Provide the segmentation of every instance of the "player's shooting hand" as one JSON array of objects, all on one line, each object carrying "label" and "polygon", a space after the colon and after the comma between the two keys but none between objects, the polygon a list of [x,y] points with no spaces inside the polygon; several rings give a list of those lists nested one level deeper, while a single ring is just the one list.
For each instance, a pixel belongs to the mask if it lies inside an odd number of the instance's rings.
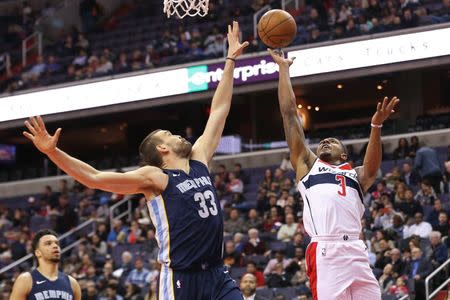
[{"label": "player's shooting hand", "polygon": [[30,117],[29,120],[25,121],[25,124],[29,131],[30,132],[24,131],[23,134],[24,136],[33,142],[34,145],[43,153],[47,154],[55,150],[61,132],[61,128],[57,129],[54,135],[50,135],[47,131],[44,122],[40,116],[35,117]]},{"label": "player's shooting hand", "polygon": [[240,36],[239,38],[240,33],[239,26],[238,22],[234,21],[232,25],[228,25],[228,32],[227,37],[229,46],[228,50],[228,54],[227,57],[233,58],[237,58],[249,44],[248,40],[240,44]]},{"label": "player's shooting hand", "polygon": [[285,58],[284,52],[281,50],[275,50],[268,48],[267,50],[272,57],[275,63],[276,63],[281,67],[283,66],[288,67],[292,64],[295,58],[296,57],[289,58]]},{"label": "player's shooting hand", "polygon": [[377,125],[382,125],[385,120],[393,113],[395,112],[394,107],[398,104],[400,100],[396,97],[393,97],[389,102],[388,97],[385,97],[382,102],[378,102],[377,106],[377,110],[375,113],[372,118],[372,124]]}]

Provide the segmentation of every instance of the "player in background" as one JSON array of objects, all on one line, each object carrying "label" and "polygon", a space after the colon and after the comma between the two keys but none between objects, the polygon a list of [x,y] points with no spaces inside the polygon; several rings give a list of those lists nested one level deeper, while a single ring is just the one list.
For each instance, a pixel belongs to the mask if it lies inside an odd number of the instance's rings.
[{"label": "player in background", "polygon": [[377,300],[381,299],[380,289],[369,265],[367,249],[358,236],[362,229],[361,222],[364,211],[362,195],[373,183],[381,163],[381,128],[385,120],[390,116],[399,100],[395,97],[388,101],[388,97],[379,103],[371,121],[371,132],[363,165],[354,169],[346,162],[347,158],[346,147],[336,138],[326,138],[320,142],[315,154],[307,147],[301,121],[297,113],[296,99],[290,82],[289,68],[294,59],[284,58],[283,52],[268,50],[279,67],[279,79],[278,94],[284,129],[290,152],[290,160],[295,170],[298,187],[304,200],[303,216],[305,229],[312,239],[306,253],[308,275],[310,280],[313,299],[328,300],[338,299]]},{"label": "player in background", "polygon": [[220,140],[230,108],[233,90],[233,73],[236,59],[249,44],[239,42],[239,25],[234,21],[232,26],[228,26],[228,40],[229,48],[222,78],[213,97],[210,115],[203,133],[193,145],[186,140],[165,130],[154,130],[142,142],[139,149],[143,167],[126,173],[101,172],[87,164],[69,155],[56,147],[61,131],[60,127],[53,136],[49,135],[41,117],[31,118],[25,123],[30,132],[24,132],[25,136],[30,139],[39,150],[44,153],[61,169],[76,180],[86,186],[119,194],[144,194],[152,221],[156,228],[156,236],[160,249],[158,260],[161,264],[159,288],[159,300],[172,300],[214,299],[229,300],[242,299],[242,294],[223,266],[222,258],[223,242],[223,217],[216,191],[211,181],[207,165],[211,160]]},{"label": "player in background", "polygon": [[15,281],[9,300],[29,300],[50,299],[81,300],[81,290],[79,284],[74,278],[59,271],[58,267],[61,257],[61,250],[56,233],[48,229],[44,229],[36,233],[32,243],[33,254],[37,262],[37,268],[29,272],[22,273]]}]

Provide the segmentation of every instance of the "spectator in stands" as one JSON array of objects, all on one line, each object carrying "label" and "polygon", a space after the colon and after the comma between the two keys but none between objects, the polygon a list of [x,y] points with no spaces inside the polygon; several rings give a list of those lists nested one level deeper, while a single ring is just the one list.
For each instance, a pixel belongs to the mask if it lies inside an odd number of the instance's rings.
[{"label": "spectator in stands", "polygon": [[22,79],[25,81],[31,80],[33,78],[38,78],[46,71],[47,65],[45,61],[43,56],[39,55],[37,58],[36,63],[27,71],[22,74]]},{"label": "spectator in stands", "polygon": [[393,224],[393,219],[396,214],[395,210],[393,209],[391,204],[390,204],[388,205],[387,205],[383,208],[379,210],[376,217],[375,218],[374,223],[374,227],[377,228],[381,228],[384,230],[391,228],[392,228]]},{"label": "spectator in stands", "polygon": [[244,232],[245,230],[245,225],[244,221],[239,215],[239,211],[236,209],[232,209],[230,212],[230,216],[228,220],[225,222],[224,226],[224,230],[225,234],[232,235],[233,235],[238,232]]},{"label": "spectator in stands", "polygon": [[434,231],[430,233],[430,240],[432,252],[430,258],[431,263],[434,268],[438,267],[447,260],[448,256],[448,249],[446,245],[442,243],[441,238],[441,233],[437,231]]},{"label": "spectator in stands", "polygon": [[381,289],[381,293],[384,294],[388,292],[390,288],[394,285],[394,277],[392,276],[393,266],[390,264],[386,264],[383,270],[383,273],[380,277],[378,281]]},{"label": "spectator in stands", "polygon": [[237,252],[235,248],[235,243],[230,240],[225,243],[225,250],[223,256],[223,263],[228,266],[233,267],[238,267],[242,265],[242,256]]},{"label": "spectator in stands", "polygon": [[293,238],[292,242],[286,245],[286,255],[288,258],[292,258],[296,256],[297,252],[297,248],[301,248],[304,250],[306,249],[309,243],[309,237],[307,240],[305,237],[301,232],[296,232]]},{"label": "spectator in stands", "polygon": [[126,284],[133,284],[138,286],[142,288],[151,282],[149,277],[150,273],[149,269],[144,268],[144,263],[142,259],[143,258],[137,258],[135,262],[135,267],[128,275],[126,280]]},{"label": "spectator in stands", "polygon": [[298,223],[295,223],[295,219],[293,214],[287,214],[285,217],[285,224],[282,225],[278,231],[277,235],[277,239],[283,241],[283,242],[287,242],[291,241],[296,232]]},{"label": "spectator in stands", "polygon": [[397,297],[397,299],[401,298],[409,294],[409,291],[406,285],[405,280],[403,276],[397,277],[396,284],[391,287],[389,291],[389,294]]},{"label": "spectator in stands", "polygon": [[254,228],[258,230],[262,229],[262,220],[259,215],[257,210],[253,208],[249,210],[248,214],[248,218],[245,222],[245,226],[247,230],[253,228]]},{"label": "spectator in stands", "polygon": [[76,227],[78,223],[78,216],[74,208],[70,206],[68,196],[65,194],[61,194],[59,197],[59,206],[53,211],[56,216],[56,220],[55,231],[58,233],[62,234]]},{"label": "spectator in stands", "polygon": [[397,248],[393,248],[393,249],[389,251],[389,260],[387,261],[392,267],[392,276],[395,278],[404,274],[405,267],[405,263],[404,262],[401,258],[401,253],[399,249]]},{"label": "spectator in stands", "polygon": [[192,144],[194,144],[196,141],[198,137],[195,134],[194,136],[193,128],[191,126],[187,126],[185,129],[185,133],[184,138]]},{"label": "spectator in stands", "polygon": [[407,264],[405,272],[409,279],[414,279],[414,288],[416,295],[415,299],[424,299],[424,289],[425,291],[424,283],[425,279],[432,271],[432,265],[427,259],[423,257],[421,248],[416,247],[411,249],[411,261]]},{"label": "spectator in stands", "polygon": [[99,296],[98,300],[124,300],[124,298],[120,295],[117,293],[118,285],[117,281],[111,280],[108,284],[105,295],[101,296]]},{"label": "spectator in stands", "polygon": [[112,228],[108,235],[107,241],[111,246],[115,246],[117,243],[121,243],[125,241],[125,240],[127,229],[123,224],[121,220],[117,219],[115,219]]},{"label": "spectator in stands", "polygon": [[420,184],[420,189],[416,194],[414,198],[415,200],[423,206],[424,205],[433,205],[435,200],[437,199],[436,193],[434,189],[428,180],[423,180]]},{"label": "spectator in stands", "polygon": [[93,234],[91,238],[91,243],[93,252],[96,256],[96,259],[100,257],[103,258],[107,255],[108,251],[108,248],[106,242],[101,240],[99,236],[97,234]]},{"label": "spectator in stands", "polygon": [[257,279],[252,273],[246,273],[242,278],[240,282],[240,289],[244,297],[244,300],[269,300],[258,295],[256,295]]},{"label": "spectator in stands", "polygon": [[263,222],[263,230],[266,232],[270,232],[274,233],[277,232],[281,225],[282,225],[280,221],[281,219],[280,214],[278,209],[276,206],[272,207],[271,207],[269,212],[265,218]]},{"label": "spectator in stands", "polygon": [[284,156],[282,160],[279,168],[284,171],[293,170],[292,163],[290,161],[290,154],[288,153]]},{"label": "spectator in stands", "polygon": [[284,269],[291,263],[291,259],[287,259],[286,260],[284,251],[280,250],[279,250],[275,252],[275,257],[269,261],[263,273],[266,276],[273,272],[277,272],[280,270],[276,270],[277,266],[277,264],[281,264],[284,273]]},{"label": "spectator in stands", "polygon": [[55,56],[51,55],[48,58],[48,62],[47,62],[45,71],[48,76],[58,73],[61,71],[61,67],[60,64],[57,63],[56,60]]},{"label": "spectator in stands", "polygon": [[228,182],[228,172],[225,166],[226,165],[220,164],[216,173],[218,175],[219,175],[223,183],[224,181],[224,183]]},{"label": "spectator in stands", "polygon": [[407,186],[416,186],[419,182],[420,181],[420,177],[415,170],[414,171],[410,162],[404,162],[402,166],[402,179]]},{"label": "spectator in stands", "polygon": [[239,163],[235,163],[234,168],[234,172],[237,178],[241,180],[243,183],[244,184],[248,184],[249,182],[249,177],[247,173],[242,169],[242,165]]},{"label": "spectator in stands", "polygon": [[106,262],[103,267],[103,273],[99,276],[97,281],[98,287],[100,291],[106,288],[107,284],[110,280],[114,279],[113,272],[113,264],[108,262]]},{"label": "spectator in stands", "polygon": [[158,295],[157,290],[158,286],[158,282],[159,281],[155,280],[150,283],[150,287],[147,294],[145,295],[144,300],[158,300]]},{"label": "spectator in stands", "polygon": [[433,208],[428,214],[426,221],[431,224],[433,228],[437,226],[439,222],[439,216],[440,212],[444,211],[442,207],[442,204],[440,199],[437,199],[434,201]]},{"label": "spectator in stands", "polygon": [[250,260],[251,261],[247,262],[246,269],[246,273],[254,275],[256,278],[256,287],[260,287],[265,286],[265,280],[264,276],[262,272],[258,270],[256,263]]},{"label": "spectator in stands", "polygon": [[[445,162],[444,163],[444,168],[443,185],[443,192],[447,194],[450,194],[450,160]],[[450,3],[450,0],[449,1]]]},{"label": "spectator in stands", "polygon": [[82,33],[79,33],[77,39],[77,43],[76,41],[75,47],[77,50],[81,50],[82,49],[86,51],[88,51],[89,47],[89,42]]},{"label": "spectator in stands", "polygon": [[405,192],[405,202],[403,202],[398,205],[398,209],[408,217],[406,218],[410,217],[408,218],[415,216],[416,213],[423,212],[423,210],[422,206],[418,202],[414,200],[414,195],[412,190],[408,188]]},{"label": "spectator in stands", "polygon": [[440,232],[442,236],[446,236],[449,235],[450,228],[448,218],[448,213],[444,211],[441,211],[439,214],[438,219],[438,223],[434,228],[433,226],[433,230]]},{"label": "spectator in stands", "polygon": [[398,142],[398,147],[394,150],[393,154],[393,158],[396,160],[400,159],[404,159],[408,157],[409,157],[410,152],[408,142],[406,138],[400,138]]},{"label": "spectator in stands", "polygon": [[230,172],[228,178],[229,183],[226,185],[226,189],[228,193],[235,194],[242,194],[244,189],[244,186],[242,180],[239,179],[234,172]]},{"label": "spectator in stands", "polygon": [[248,234],[249,238],[247,242],[245,243],[244,247],[243,252],[246,256],[251,255],[264,255],[266,251],[266,247],[264,242],[260,240],[259,236],[259,232],[256,228],[252,228],[248,230]]},{"label": "spectator in stands", "polygon": [[394,192],[395,190],[394,201],[394,205],[397,206],[398,206],[398,204],[403,202],[405,201],[405,197],[406,185],[404,182],[397,182],[395,185]]},{"label": "spectator in stands", "polygon": [[126,292],[124,296],[124,299],[127,300],[142,300],[142,298],[140,294],[141,292],[141,287],[137,286],[139,285],[132,284],[128,284],[126,287]]},{"label": "spectator in stands", "polygon": [[419,24],[419,19],[417,15],[409,8],[404,8],[406,9],[403,9],[402,19],[401,21],[403,28],[408,28],[417,27]]},{"label": "spectator in stands", "polygon": [[416,213],[414,217],[415,221],[415,224],[414,224],[408,228],[405,228],[404,237],[405,238],[407,238],[413,235],[416,235],[421,237],[422,238],[428,238],[432,230],[432,229],[431,225],[427,222],[423,221],[423,214],[418,212],[419,213]]},{"label": "spectator in stands", "polygon": [[266,169],[264,175],[264,177],[262,181],[259,185],[259,188],[267,191],[269,190],[273,181],[272,171],[270,169]]},{"label": "spectator in stands", "polygon": [[397,213],[398,214],[395,214],[392,221],[393,223],[391,230],[395,235],[395,237],[399,239],[403,239],[404,223],[404,219],[402,215]]},{"label": "spectator in stands", "polygon": [[159,249],[155,234],[155,229],[151,228],[147,230],[146,237],[143,241],[142,244],[142,251],[148,255],[149,259],[157,260],[157,257]]},{"label": "spectator in stands", "polygon": [[442,172],[440,166],[440,164],[436,150],[432,148],[426,146],[422,146],[417,150],[414,162],[414,169],[418,171],[423,181],[424,180],[428,180],[435,191],[435,192],[440,193],[440,183],[442,179]]},{"label": "spectator in stands", "polygon": [[72,63],[75,67],[76,69],[80,69],[84,67],[88,64],[88,56],[85,50],[81,49],[79,52],[79,53],[74,59]]},{"label": "spectator in stands", "polygon": [[113,71],[113,66],[112,62],[105,56],[103,54],[100,58],[100,62],[98,67],[95,69],[95,73],[100,74],[107,74]]},{"label": "spectator in stands", "polygon": [[417,136],[412,136],[410,139],[410,147],[409,145],[410,153],[409,157],[415,157],[416,155],[416,153],[420,147],[419,142],[419,140]]},{"label": "spectator in stands", "polygon": [[98,293],[95,282],[93,281],[88,281],[86,284],[86,288],[82,290],[82,299],[87,300],[97,300],[97,295]]},{"label": "spectator in stands", "polygon": [[130,273],[133,268],[132,262],[133,258],[132,254],[128,251],[124,251],[121,256],[121,265],[118,269],[113,272],[113,275],[117,278],[127,278],[129,273]]},{"label": "spectator in stands", "polygon": [[132,244],[141,243],[144,239],[143,235],[142,237],[143,232],[139,226],[138,222],[136,220],[132,220],[134,221],[131,221],[131,225],[128,231],[126,238],[126,243],[128,244]]},{"label": "spectator in stands", "polygon": [[242,254],[245,245],[244,236],[241,232],[234,233],[233,240],[235,244],[235,250],[240,254]]},{"label": "spectator in stands", "polygon": [[126,53],[125,52],[121,52],[119,55],[119,58],[116,64],[115,65],[114,69],[117,73],[128,72],[132,69],[131,68],[128,61],[128,57]]}]

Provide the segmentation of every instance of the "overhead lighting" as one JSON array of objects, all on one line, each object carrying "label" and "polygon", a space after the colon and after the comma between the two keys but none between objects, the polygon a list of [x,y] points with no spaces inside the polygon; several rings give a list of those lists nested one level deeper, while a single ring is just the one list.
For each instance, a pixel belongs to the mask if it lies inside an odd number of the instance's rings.
[{"label": "overhead lighting", "polygon": [[320,110],[319,106],[316,106],[315,109],[315,111],[319,111]]},{"label": "overhead lighting", "polygon": [[302,105],[300,104],[297,106],[300,110],[302,107]]},{"label": "overhead lighting", "polygon": [[379,90],[382,90],[383,88],[383,86],[381,85],[377,85],[377,89]]},{"label": "overhead lighting", "polygon": [[337,84],[337,89],[342,89],[343,87],[343,85],[341,84]]},{"label": "overhead lighting", "polygon": [[308,110],[311,110],[312,107],[309,105],[307,107]]}]

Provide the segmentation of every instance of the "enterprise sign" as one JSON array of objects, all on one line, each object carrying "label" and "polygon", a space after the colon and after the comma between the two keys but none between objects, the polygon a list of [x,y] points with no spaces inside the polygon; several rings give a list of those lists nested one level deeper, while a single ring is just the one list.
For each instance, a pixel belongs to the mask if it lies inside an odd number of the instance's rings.
[{"label": "enterprise sign", "polygon": [[[45,115],[92,108],[136,101],[209,90],[216,88],[222,76],[224,64],[222,58],[220,63],[196,66],[102,81],[35,92],[0,98],[0,122],[24,118],[35,115]],[[428,31],[333,45],[305,49],[288,52],[289,57],[297,57],[290,69],[291,77],[304,76],[408,61],[450,55],[450,28],[446,28]],[[241,85],[278,79],[278,67],[267,54],[262,56],[239,59],[236,64],[234,75],[236,85]]]},{"label": "enterprise sign", "polygon": [[450,55],[450,28],[440,29],[422,32],[400,35],[355,42],[319,47],[289,52],[288,57],[297,57],[290,69],[291,77],[304,76],[323,73],[389,64],[442,56]]}]

